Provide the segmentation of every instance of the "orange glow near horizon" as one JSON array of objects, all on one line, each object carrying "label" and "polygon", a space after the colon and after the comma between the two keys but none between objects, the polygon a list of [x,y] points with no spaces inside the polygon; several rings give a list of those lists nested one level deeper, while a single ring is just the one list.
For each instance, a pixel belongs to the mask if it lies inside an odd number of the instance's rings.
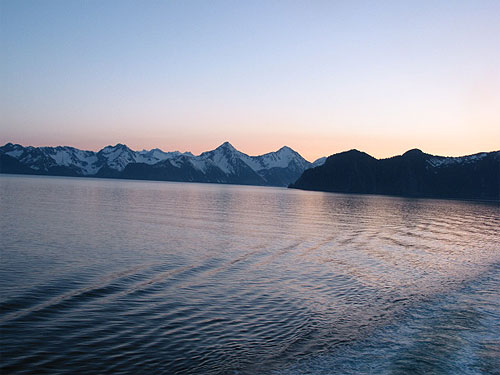
[{"label": "orange glow near horizon", "polygon": [[156,148],[201,153],[228,141],[245,154],[254,155],[275,151],[286,144],[310,160],[355,148],[378,158],[394,156],[413,148],[435,155],[456,156],[500,149],[500,24],[498,20],[500,2],[483,1],[446,3],[430,1],[413,2],[389,1],[382,4],[367,2],[200,2],[159,2],[145,6],[140,2],[111,2],[41,2],[7,1],[2,3],[2,29],[0,41],[5,56],[0,65],[0,142],[39,146],[69,145],[83,149],[98,150],[107,145],[123,143],[136,150]]},{"label": "orange glow near horizon", "polygon": [[68,142],[65,138],[49,137],[41,142],[34,137],[25,136],[8,139],[2,136],[0,138],[2,145],[8,142],[19,143],[25,146],[53,146],[64,145],[76,147],[81,149],[97,151],[108,145],[122,143],[134,150],[138,150],[158,148],[164,151],[189,151],[196,155],[206,151],[213,150],[227,140],[238,150],[252,156],[259,155],[275,151],[284,146],[288,146],[298,152],[306,159],[311,162],[321,157],[353,149],[357,149],[378,158],[385,158],[401,154],[413,148],[418,148],[427,153],[444,156],[460,156],[500,150],[500,133],[492,128],[488,135],[478,134],[465,134],[460,137],[460,145],[456,142],[458,137],[454,137],[450,142],[446,143],[439,139],[426,138],[425,136],[415,136],[410,138],[403,136],[389,136],[352,135],[346,134],[335,136],[298,135],[281,137],[237,136],[225,138],[216,136],[196,137],[189,140],[174,136],[167,138],[158,137],[154,138],[110,137],[109,141],[94,142],[90,139],[79,138],[77,142]]}]

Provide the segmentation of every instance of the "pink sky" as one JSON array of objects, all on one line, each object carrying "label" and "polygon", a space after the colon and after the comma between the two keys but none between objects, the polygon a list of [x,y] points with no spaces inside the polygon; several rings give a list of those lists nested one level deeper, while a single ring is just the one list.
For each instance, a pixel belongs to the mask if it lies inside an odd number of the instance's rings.
[{"label": "pink sky", "polygon": [[109,144],[124,143],[134,149],[160,148],[198,153],[212,149],[227,140],[243,152],[253,155],[274,151],[285,145],[293,148],[309,160],[354,148],[364,151],[376,157],[389,157],[416,147],[433,154],[454,156],[500,149],[500,1],[412,2],[259,2],[160,2],[146,6],[141,2],[30,2],[19,0],[1,2],[2,22],[0,35],[3,57],[0,66],[0,143],[13,142],[25,145],[69,145],[84,149],[97,150]]}]

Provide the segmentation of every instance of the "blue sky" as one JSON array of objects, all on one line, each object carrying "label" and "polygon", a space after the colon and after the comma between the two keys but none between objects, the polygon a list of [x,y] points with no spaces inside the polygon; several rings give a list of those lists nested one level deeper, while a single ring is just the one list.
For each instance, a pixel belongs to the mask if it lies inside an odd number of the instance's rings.
[{"label": "blue sky", "polygon": [[97,149],[119,141],[137,149],[159,147],[166,150],[189,150],[195,153],[210,149],[227,140],[248,154],[258,154],[289,145],[310,159],[355,147],[380,157],[401,153],[416,146],[430,153],[455,155],[500,149],[500,1],[251,1],[11,1],[1,0],[0,44],[2,53],[0,68],[0,141],[37,145],[65,144],[88,149]]}]

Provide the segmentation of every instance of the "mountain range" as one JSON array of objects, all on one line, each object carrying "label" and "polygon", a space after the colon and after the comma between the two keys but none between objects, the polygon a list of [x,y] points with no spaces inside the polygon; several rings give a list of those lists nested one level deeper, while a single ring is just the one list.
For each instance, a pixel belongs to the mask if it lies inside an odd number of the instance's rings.
[{"label": "mountain range", "polygon": [[296,182],[290,185],[291,188],[343,193],[374,194],[417,197],[500,200],[500,151],[457,157],[444,157],[427,154],[416,148],[401,155],[385,159],[377,159],[363,152],[352,150],[332,155],[326,159],[323,165],[306,170]]},{"label": "mountain range", "polygon": [[223,183],[251,185],[286,186],[298,189],[344,193],[375,194],[416,197],[500,200],[500,151],[457,157],[446,157],[427,154],[415,148],[401,155],[379,160],[359,150],[352,150],[321,158],[311,164],[297,152],[286,146],[276,151],[258,156],[250,156],[234,148],[228,141],[215,149],[196,156],[189,152],[166,152],[158,149],[135,151],[122,144],[105,147],[98,152],[82,150],[68,146],[48,147],[37,147],[8,143],[0,148],[0,173],[116,178],[189,182]]},{"label": "mountain range", "polygon": [[277,151],[258,156],[250,156],[234,148],[228,141],[215,149],[196,156],[189,152],[166,152],[158,149],[135,151],[122,144],[106,147],[97,152],[81,150],[70,146],[46,147],[27,147],[17,144],[8,143],[0,148],[0,173],[12,173],[66,176],[79,176],[155,180],[194,182],[223,183],[257,185],[286,186],[296,181],[306,169],[323,164],[326,158],[319,159],[313,163],[308,162],[297,152],[286,146]]}]

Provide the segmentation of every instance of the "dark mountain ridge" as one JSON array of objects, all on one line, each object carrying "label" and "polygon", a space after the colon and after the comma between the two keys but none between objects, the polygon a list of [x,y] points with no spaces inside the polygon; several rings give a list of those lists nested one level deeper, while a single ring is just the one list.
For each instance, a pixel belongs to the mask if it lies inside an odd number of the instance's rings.
[{"label": "dark mountain ridge", "polygon": [[444,157],[427,154],[417,149],[412,149],[401,155],[385,159],[377,159],[363,152],[352,150],[332,155],[328,157],[323,165],[306,170],[296,182],[290,185],[291,188],[343,193],[374,194],[414,197],[472,199],[500,200],[500,151],[457,157]]}]

